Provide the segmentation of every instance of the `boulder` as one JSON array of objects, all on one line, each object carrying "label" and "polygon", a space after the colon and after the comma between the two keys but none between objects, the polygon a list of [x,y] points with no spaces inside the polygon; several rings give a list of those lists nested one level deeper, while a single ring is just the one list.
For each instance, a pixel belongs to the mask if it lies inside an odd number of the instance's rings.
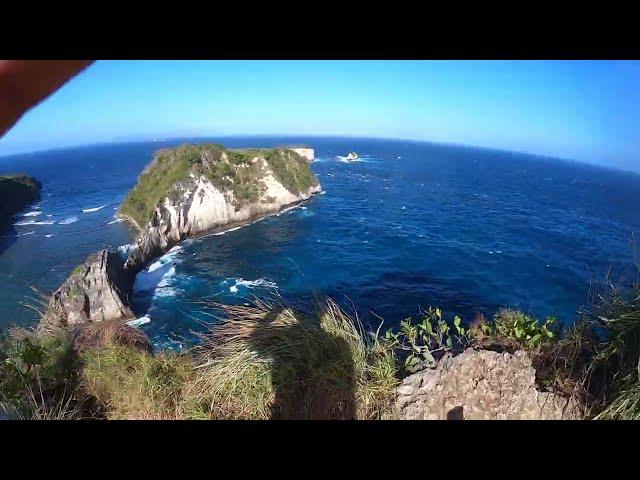
[{"label": "boulder", "polygon": [[514,353],[468,349],[461,354],[454,357],[449,354],[442,358],[435,369],[422,371],[405,378],[396,391],[396,413],[400,419],[416,420],[429,419],[499,419],[512,420],[577,419],[581,417],[578,405],[572,400],[553,393],[537,391],[535,380],[535,370],[527,353],[521,350]]},{"label": "boulder", "polygon": [[47,310],[40,323],[39,330],[45,330],[53,328],[76,326],[88,322],[96,322],[114,320],[128,320],[136,318],[130,308],[129,298],[131,291],[133,280],[132,276],[126,273],[123,268],[124,261],[118,253],[103,250],[89,256],[85,262],[77,267],[67,279],[52,295]]}]

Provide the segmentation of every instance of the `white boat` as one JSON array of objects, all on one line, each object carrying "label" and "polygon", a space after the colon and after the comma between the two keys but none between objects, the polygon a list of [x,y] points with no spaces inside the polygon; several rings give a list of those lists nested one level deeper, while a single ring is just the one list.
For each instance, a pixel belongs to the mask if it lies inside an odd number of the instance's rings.
[{"label": "white boat", "polygon": [[349,154],[344,158],[348,161],[357,161],[358,159],[359,158],[357,153],[353,152],[349,152]]}]

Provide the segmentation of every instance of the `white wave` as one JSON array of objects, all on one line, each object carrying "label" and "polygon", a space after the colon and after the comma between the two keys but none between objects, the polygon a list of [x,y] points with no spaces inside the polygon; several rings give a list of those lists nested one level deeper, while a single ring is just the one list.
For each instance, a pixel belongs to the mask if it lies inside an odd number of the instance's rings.
[{"label": "white wave", "polygon": [[107,223],[109,225],[117,223],[121,223],[123,220],[122,218],[118,218],[114,220]]},{"label": "white wave", "polygon": [[124,244],[126,245],[122,245],[117,248],[118,252],[126,256],[128,255],[133,246],[132,244]]},{"label": "white wave", "polygon": [[175,261],[178,253],[182,250],[182,246],[175,246],[170,249],[167,253],[151,264],[146,270],[147,273],[155,272],[154,271]]},{"label": "white wave", "polygon": [[276,216],[279,216],[283,214],[288,213],[296,209],[297,208],[301,206],[299,205],[292,205],[294,206],[287,207],[276,214]]},{"label": "white wave", "polygon": [[37,211],[35,210],[24,214],[23,217],[31,217],[40,215],[44,212],[40,211]]},{"label": "white wave", "polygon": [[23,234],[18,234],[18,236],[22,236],[35,234],[35,231],[29,231],[31,232],[21,233]]},{"label": "white wave", "polygon": [[145,316],[126,322],[127,325],[134,327],[138,327],[145,324],[150,323],[151,319],[148,315],[143,315]]},{"label": "white wave", "polygon": [[358,159],[354,160],[349,160],[348,157],[344,156],[335,156],[337,157],[335,158],[344,163],[352,163],[359,162],[362,160]]},{"label": "white wave", "polygon": [[106,204],[98,207],[82,209],[82,212],[85,213],[90,213],[95,212],[100,210],[106,206]]},{"label": "white wave", "polygon": [[135,279],[133,288],[134,292],[143,291],[153,291],[153,295],[158,297],[173,296],[177,295],[177,290],[171,288],[172,278],[175,274],[175,264],[179,263],[176,258],[177,254],[182,251],[183,247],[179,245],[173,247],[164,255],[154,262],[146,269],[138,273]]},{"label": "white wave", "polygon": [[15,226],[36,225],[51,225],[55,223],[54,221],[38,221],[28,220],[30,221],[25,221],[19,222],[12,224]]},{"label": "white wave", "polygon": [[279,289],[278,285],[274,282],[269,281],[263,278],[260,278],[256,280],[246,280],[240,277],[241,278],[230,279],[226,279],[221,283],[225,284],[233,280],[234,284],[229,287],[229,291],[234,294],[238,293],[239,289],[238,287],[243,287],[247,289],[254,288],[258,288]]},{"label": "white wave", "polygon": [[226,234],[226,233],[238,230],[250,224],[245,224],[243,225],[242,225],[225,230],[212,234],[213,236],[217,236]]},{"label": "white wave", "polygon": [[76,216],[70,216],[72,217],[68,217],[58,222],[58,224],[63,225],[71,224],[76,222],[78,221],[78,217]]}]

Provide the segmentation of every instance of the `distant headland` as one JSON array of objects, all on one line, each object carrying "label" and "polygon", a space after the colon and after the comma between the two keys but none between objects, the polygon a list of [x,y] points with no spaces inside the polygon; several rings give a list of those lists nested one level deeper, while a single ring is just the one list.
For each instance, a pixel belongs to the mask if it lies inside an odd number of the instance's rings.
[{"label": "distant headland", "polygon": [[18,174],[14,175],[4,175],[0,176],[0,229],[5,227],[14,215],[40,199],[41,183],[33,177],[23,174]]}]

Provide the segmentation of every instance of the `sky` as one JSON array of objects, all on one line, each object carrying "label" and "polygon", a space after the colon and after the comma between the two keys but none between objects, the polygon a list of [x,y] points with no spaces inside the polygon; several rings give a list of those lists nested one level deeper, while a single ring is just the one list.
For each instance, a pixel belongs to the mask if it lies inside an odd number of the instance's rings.
[{"label": "sky", "polygon": [[518,151],[640,171],[640,61],[316,61],[98,61],[22,118],[17,125],[0,140],[0,155],[95,143],[179,137],[241,135],[324,135],[402,138]]}]

